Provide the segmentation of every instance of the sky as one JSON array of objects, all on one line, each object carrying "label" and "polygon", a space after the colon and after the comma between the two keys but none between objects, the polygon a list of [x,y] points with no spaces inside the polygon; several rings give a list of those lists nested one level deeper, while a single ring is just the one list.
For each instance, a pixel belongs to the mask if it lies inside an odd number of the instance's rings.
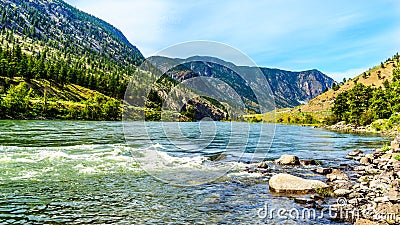
[{"label": "sky", "polygon": [[344,77],[351,78],[379,64],[400,51],[400,1],[396,0],[349,0],[322,1],[318,0],[262,0],[258,1],[220,0],[187,1],[171,0],[65,0],[70,4],[82,10],[102,19],[120,29],[132,44],[138,47],[144,56],[148,57],[169,46],[189,41],[202,40],[221,42],[239,50],[250,57],[258,66],[297,71],[317,69],[340,82]]}]

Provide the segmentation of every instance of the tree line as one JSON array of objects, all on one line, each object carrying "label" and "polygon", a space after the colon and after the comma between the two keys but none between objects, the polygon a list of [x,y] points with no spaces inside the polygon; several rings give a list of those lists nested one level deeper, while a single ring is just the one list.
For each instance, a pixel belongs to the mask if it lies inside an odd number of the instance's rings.
[{"label": "tree line", "polygon": [[382,119],[399,120],[400,104],[400,68],[395,68],[393,71],[393,75],[392,82],[384,81],[384,87],[379,87],[377,88],[358,83],[351,89],[343,92],[338,95],[334,102],[334,105],[332,109],[333,115],[332,122],[345,121],[346,123],[350,123],[358,125],[367,125],[378,119]]}]

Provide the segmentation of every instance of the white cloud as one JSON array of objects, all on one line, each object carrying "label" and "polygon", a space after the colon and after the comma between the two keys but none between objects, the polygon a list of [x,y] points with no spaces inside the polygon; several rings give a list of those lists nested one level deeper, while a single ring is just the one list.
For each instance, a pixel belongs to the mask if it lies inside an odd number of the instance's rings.
[{"label": "white cloud", "polygon": [[400,46],[399,32],[400,24],[400,7],[396,0],[378,2],[337,0],[333,1],[305,0],[255,1],[248,3],[241,1],[216,1],[208,0],[200,1],[154,0],[143,1],[137,0],[67,0],[81,9],[97,16],[112,24],[121,30],[133,44],[137,46],[144,55],[148,56],[169,46],[182,42],[197,40],[209,40],[225,43],[241,50],[261,66],[284,68],[291,70],[318,69],[325,71],[342,71],[335,75],[341,78],[357,68],[366,67],[378,63],[393,54]]}]

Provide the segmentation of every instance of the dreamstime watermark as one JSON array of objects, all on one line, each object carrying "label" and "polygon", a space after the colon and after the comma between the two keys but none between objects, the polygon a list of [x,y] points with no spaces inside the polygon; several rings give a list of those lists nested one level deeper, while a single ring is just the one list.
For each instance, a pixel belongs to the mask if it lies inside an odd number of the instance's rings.
[{"label": "dreamstime watermark", "polygon": [[[265,75],[251,59],[240,51],[223,43],[208,41],[192,41],[171,46],[153,55],[145,60],[131,79],[126,91],[124,100],[123,121],[125,139],[128,145],[147,145],[144,149],[132,148],[132,155],[141,168],[158,179],[167,183],[180,186],[195,185],[210,182],[222,176],[232,168],[232,164],[206,166],[203,158],[204,154],[190,154],[193,153],[210,153],[232,154],[239,160],[243,157],[252,160],[255,156],[266,155],[273,140],[275,125],[263,126],[257,129],[247,123],[234,123],[246,115],[256,113],[261,114],[273,111],[275,107],[275,99]],[[198,121],[190,125],[183,123],[170,123],[187,119]],[[252,150],[247,150],[251,139]],[[176,157],[176,152],[186,157]],[[222,124],[217,122],[222,120],[229,121]]]},{"label": "dreamstime watermark", "polygon": [[272,220],[276,219],[281,220],[285,220],[289,219],[294,220],[301,220],[306,221],[319,220],[324,218],[333,219],[339,219],[345,221],[355,221],[360,218],[361,214],[360,209],[353,207],[348,207],[347,199],[343,198],[339,198],[336,203],[338,204],[330,205],[321,209],[311,208],[283,208],[281,207],[279,208],[271,206],[269,203],[265,203],[263,207],[259,208],[257,211],[257,218],[264,220]]}]

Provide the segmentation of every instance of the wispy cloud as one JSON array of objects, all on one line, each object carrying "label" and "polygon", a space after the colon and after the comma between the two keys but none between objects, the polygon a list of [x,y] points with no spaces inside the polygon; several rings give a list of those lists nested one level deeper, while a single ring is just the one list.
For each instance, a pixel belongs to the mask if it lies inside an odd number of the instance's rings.
[{"label": "wispy cloud", "polygon": [[148,56],[168,46],[181,42],[196,40],[209,40],[222,42],[237,48],[247,54],[260,66],[275,67],[293,70],[302,70],[315,68],[324,71],[331,71],[336,77],[341,78],[343,74],[355,74],[349,72],[374,66],[400,49],[400,6],[396,0],[370,1],[348,1],[342,0],[332,1],[304,0],[256,1],[249,3],[242,1],[194,1],[160,0],[143,1],[135,0],[67,0],[72,4],[109,22],[122,30],[133,44],[137,45],[144,55]]}]

